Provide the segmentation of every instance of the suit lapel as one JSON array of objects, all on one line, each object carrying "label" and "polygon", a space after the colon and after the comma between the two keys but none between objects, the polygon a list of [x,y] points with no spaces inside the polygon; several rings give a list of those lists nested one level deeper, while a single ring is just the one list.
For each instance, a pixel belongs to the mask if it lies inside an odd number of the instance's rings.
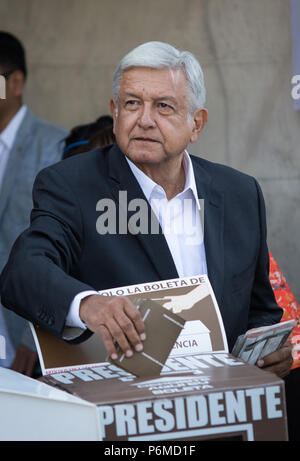
[{"label": "suit lapel", "polygon": [[[20,169],[23,158],[23,154],[25,149],[25,145],[30,141],[30,135],[32,123],[33,115],[27,107],[26,113],[17,133],[13,146],[9,154],[8,162],[6,168],[1,189],[0,212],[0,223],[2,218],[6,205],[14,186],[15,180],[17,173]],[[20,196],[20,201],[22,198]]]},{"label": "suit lapel", "polygon": [[[147,205],[148,232],[145,234],[140,233],[135,235],[158,274],[162,280],[168,279],[177,278],[178,274],[167,243],[155,216],[152,211],[150,206],[137,181],[132,173],[123,153],[120,150],[115,144],[109,152],[109,172],[112,188],[112,194],[116,202],[119,213],[125,213],[126,220],[129,224],[129,232],[131,231],[130,224],[130,217],[135,213],[128,211],[127,206],[133,200],[142,199]],[[155,224],[155,229],[159,229],[159,233],[155,233],[151,232],[151,222]],[[126,201],[120,200],[120,192],[127,193]],[[122,209],[119,211],[119,206]]]},{"label": "suit lapel", "polygon": [[204,240],[208,273],[209,279],[217,299],[219,303],[220,301],[223,289],[224,277],[224,193],[216,189],[213,183],[213,179],[207,172],[207,171],[196,162],[192,158],[196,183],[199,199],[204,199]]},{"label": "suit lapel", "polygon": [[[223,192],[216,189],[213,184],[213,179],[201,165],[192,158],[198,194],[199,199],[204,199],[204,239],[208,272],[208,276],[218,301],[220,300],[223,290],[224,268],[224,197]],[[117,204],[119,207],[119,191],[127,191],[127,204],[132,200],[138,198],[143,199],[148,203],[126,160],[124,155],[120,150],[115,144],[109,152],[109,172],[112,188],[112,193]],[[137,234],[136,237],[139,241],[143,249],[147,254],[151,262],[162,279],[170,279],[179,277],[166,241],[160,230],[160,234],[154,234],[150,232],[147,234]],[[150,223],[151,209],[148,205],[148,221]],[[130,218],[130,213],[120,204],[123,208],[123,210]]]}]

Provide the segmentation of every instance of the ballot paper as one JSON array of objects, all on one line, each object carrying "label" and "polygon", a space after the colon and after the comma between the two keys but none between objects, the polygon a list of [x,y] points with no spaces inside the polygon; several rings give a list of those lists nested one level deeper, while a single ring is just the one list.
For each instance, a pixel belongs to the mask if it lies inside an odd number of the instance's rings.
[{"label": "ballot paper", "polygon": [[199,275],[197,276],[160,281],[122,287],[109,290],[100,291],[99,293],[105,296],[127,296],[136,306],[144,299],[150,299],[185,320],[185,325],[183,329],[175,342],[169,356],[183,356],[206,352],[228,352],[227,340],[222,318],[214,293],[207,275]]},{"label": "ballot paper", "polygon": [[268,326],[250,329],[243,335],[239,336],[232,351],[232,355],[240,358],[246,362],[252,365],[256,364],[257,361],[281,348],[288,338],[296,324],[296,320],[287,321]]},{"label": "ballot paper", "polygon": [[[118,356],[118,360],[112,360],[109,356],[107,360],[122,368],[138,377],[143,377],[159,375],[182,329],[184,328],[185,320],[177,315],[162,307],[156,302],[147,299],[141,301],[137,306],[141,314],[145,327],[146,335],[146,339],[143,343],[143,351],[139,353],[135,353],[133,357],[127,358],[121,350],[117,347]],[[150,333],[155,332],[155,334]]]},{"label": "ballot paper", "polygon": [[[180,320],[179,324],[184,326],[177,330],[175,335],[174,323],[167,328],[161,330],[158,319],[152,322],[153,316],[149,317],[147,322],[151,319],[150,327],[147,332],[147,341],[154,347],[160,345],[162,354],[162,342],[165,341],[165,346],[169,353],[158,356],[158,362],[163,365],[168,358],[215,352],[228,352],[227,340],[222,319],[217,302],[207,275],[200,275],[191,277],[157,281],[99,291],[102,296],[127,296],[135,306],[141,306],[145,301],[154,303],[157,308],[157,316],[162,311]],[[43,376],[63,371],[87,368],[107,361],[107,352],[99,335],[94,334],[87,340],[79,344],[71,344],[57,338],[36,326],[32,325],[32,330],[35,340]],[[140,360],[141,352],[134,352],[134,356],[128,359],[122,357],[123,366],[133,360]],[[141,372],[135,369],[135,373],[141,377]],[[150,368],[150,358],[147,364]],[[120,352],[119,359],[123,356]],[[147,345],[147,353],[150,353]]]}]

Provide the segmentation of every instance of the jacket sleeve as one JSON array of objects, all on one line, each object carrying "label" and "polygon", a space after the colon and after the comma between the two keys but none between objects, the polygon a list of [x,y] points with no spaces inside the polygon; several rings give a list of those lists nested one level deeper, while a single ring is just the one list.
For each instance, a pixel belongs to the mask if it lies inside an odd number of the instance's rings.
[{"label": "jacket sleeve", "polygon": [[76,197],[56,168],[52,166],[41,171],[36,178],[33,190],[33,203],[34,207],[31,213],[31,226],[21,234],[14,244],[8,261],[1,275],[0,283],[1,301],[3,305],[21,316],[43,328],[58,337],[62,337],[66,318],[71,302],[77,293],[94,288],[70,276],[73,267],[80,258],[83,235],[81,212]]},{"label": "jacket sleeve", "polygon": [[252,328],[274,324],[280,321],[283,311],[278,305],[269,279],[269,253],[267,245],[267,232],[265,206],[263,195],[259,185],[255,180],[258,198],[258,205],[260,224],[260,244],[255,276],[253,285],[248,323],[248,329]]}]

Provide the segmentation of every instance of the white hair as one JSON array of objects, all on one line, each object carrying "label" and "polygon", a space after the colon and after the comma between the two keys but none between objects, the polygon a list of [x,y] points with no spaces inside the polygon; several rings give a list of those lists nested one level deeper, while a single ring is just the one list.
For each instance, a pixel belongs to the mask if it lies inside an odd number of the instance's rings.
[{"label": "white hair", "polygon": [[148,67],[156,69],[182,69],[185,74],[189,88],[190,114],[192,114],[198,109],[204,107],[206,95],[203,72],[199,63],[192,53],[185,51],[181,51],[170,45],[162,42],[152,41],[143,44],[137,47],[124,56],[120,62],[114,74],[113,81],[113,98],[117,107],[117,102],[121,76],[125,70],[134,67]]}]

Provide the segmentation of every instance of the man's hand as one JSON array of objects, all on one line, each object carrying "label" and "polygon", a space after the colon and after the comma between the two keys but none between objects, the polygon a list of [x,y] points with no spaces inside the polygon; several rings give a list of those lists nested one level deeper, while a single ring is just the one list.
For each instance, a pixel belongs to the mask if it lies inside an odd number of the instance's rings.
[{"label": "man's hand", "polygon": [[92,295],[83,299],[80,304],[79,315],[82,320],[90,330],[100,335],[108,352],[112,359],[118,359],[117,351],[115,345],[115,341],[128,358],[133,356],[132,347],[139,352],[143,349],[142,341],[146,338],[143,320],[138,310],[128,298],[119,296],[112,296]]},{"label": "man's hand", "polygon": [[25,346],[26,345],[20,344],[16,351],[16,354],[13,362],[11,366],[11,369],[27,376],[32,377],[35,367],[38,361],[38,354]]},{"label": "man's hand", "polygon": [[281,378],[282,378],[288,375],[293,362],[292,351],[292,347],[289,340],[282,346],[282,348],[266,356],[262,359],[258,360],[257,366],[266,371],[269,371],[274,373]]}]

